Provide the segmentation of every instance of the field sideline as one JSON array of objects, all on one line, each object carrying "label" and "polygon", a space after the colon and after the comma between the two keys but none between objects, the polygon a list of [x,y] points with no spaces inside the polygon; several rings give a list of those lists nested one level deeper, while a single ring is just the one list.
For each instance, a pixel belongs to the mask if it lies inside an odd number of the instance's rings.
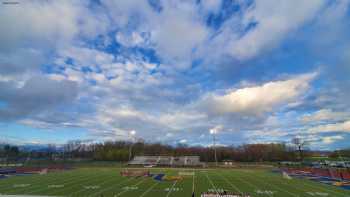
[{"label": "field sideline", "polygon": [[[221,169],[217,170],[209,169],[202,169],[194,170],[195,176],[187,176],[184,180],[172,182],[170,181],[156,181],[149,177],[145,178],[133,178],[121,177],[119,173],[122,168],[103,168],[83,168],[61,172],[50,173],[45,175],[26,175],[13,177],[5,179],[0,179],[0,194],[7,195],[13,194],[63,196],[93,196],[97,197],[101,196],[140,197],[190,197],[194,189],[196,197],[200,196],[200,192],[211,191],[222,191],[222,190],[247,193],[255,197],[269,197],[273,196],[278,197],[303,197],[318,196],[341,197],[350,197],[350,191],[342,189],[336,187],[307,180],[295,179],[290,180],[284,179],[278,174],[264,170],[232,169]],[[184,169],[156,169],[151,169],[151,173],[164,173],[167,175],[177,175],[179,171],[183,171]]]}]

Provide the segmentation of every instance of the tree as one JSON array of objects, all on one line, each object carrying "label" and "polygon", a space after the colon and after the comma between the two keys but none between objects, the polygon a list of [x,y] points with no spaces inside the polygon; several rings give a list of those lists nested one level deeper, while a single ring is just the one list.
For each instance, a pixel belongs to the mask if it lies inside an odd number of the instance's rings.
[{"label": "tree", "polygon": [[301,161],[303,161],[304,157],[304,152],[305,148],[307,145],[308,144],[307,141],[300,137],[294,137],[291,142],[291,143],[295,145],[298,151],[299,155],[300,162]]}]

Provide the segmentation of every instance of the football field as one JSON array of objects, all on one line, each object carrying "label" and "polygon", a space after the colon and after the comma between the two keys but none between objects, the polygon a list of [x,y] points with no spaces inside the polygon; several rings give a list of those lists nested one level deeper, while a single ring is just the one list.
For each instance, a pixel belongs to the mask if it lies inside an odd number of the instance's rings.
[{"label": "football field", "polygon": [[150,169],[152,174],[163,173],[168,176],[175,176],[182,172],[194,172],[193,175],[184,176],[184,180],[172,181],[159,181],[155,180],[151,177],[141,177],[137,178],[123,177],[120,174],[121,168],[81,168],[79,169],[71,170],[40,175],[26,175],[10,177],[11,178],[0,179],[0,194],[5,195],[34,195],[57,196],[93,196],[97,197],[101,196],[140,197],[190,197],[194,191],[196,197],[202,192],[212,191],[213,192],[230,191],[240,193],[248,194],[255,197],[269,197],[273,196],[280,197],[304,197],[318,196],[341,197],[350,197],[350,191],[338,188],[334,186],[319,183],[307,180],[295,179],[288,180],[283,178],[280,174],[271,172],[266,170],[248,169],[177,169],[161,168]]}]

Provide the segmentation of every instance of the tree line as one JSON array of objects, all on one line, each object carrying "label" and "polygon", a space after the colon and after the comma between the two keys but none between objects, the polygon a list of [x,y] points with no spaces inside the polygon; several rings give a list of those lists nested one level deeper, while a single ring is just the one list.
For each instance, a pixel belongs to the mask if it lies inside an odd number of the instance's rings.
[{"label": "tree line", "polygon": [[[8,159],[17,160],[20,158],[28,160],[28,158],[37,159],[60,160],[70,160],[79,159],[101,161],[118,161],[123,162],[128,161],[130,157],[141,155],[184,156],[200,156],[201,161],[208,162],[215,162],[214,147],[194,146],[189,146],[185,144],[179,144],[174,146],[158,143],[147,143],[142,141],[134,143],[127,141],[109,141],[101,143],[87,143],[84,141],[77,140],[69,142],[62,146],[57,146],[52,144],[48,145],[45,149],[33,151],[20,150],[17,146],[5,145],[0,147],[0,157]],[[261,162],[290,161],[300,161],[307,157],[312,155],[313,151],[307,151],[305,143],[301,143],[297,140],[293,140],[289,145],[282,143],[258,144],[246,144],[238,146],[216,146],[217,161]],[[330,152],[329,157],[350,157],[350,149],[338,151]]]},{"label": "tree line", "polygon": [[[71,142],[65,145],[64,150],[66,157],[73,158],[82,158],[105,161],[128,161],[130,156],[146,155],[153,156],[151,155],[174,156],[200,156],[201,161],[210,162],[215,162],[214,147],[194,146],[189,146],[185,144],[179,144],[174,146],[158,143],[147,143],[141,142],[133,143],[125,141],[111,141],[102,143],[90,144],[88,145],[84,143],[80,144],[76,142]],[[251,162],[276,161],[296,161],[299,159],[298,152],[294,147],[281,143],[273,143],[269,144],[247,144],[239,146],[220,146],[216,147],[217,161],[223,161],[228,160],[232,161]]]}]

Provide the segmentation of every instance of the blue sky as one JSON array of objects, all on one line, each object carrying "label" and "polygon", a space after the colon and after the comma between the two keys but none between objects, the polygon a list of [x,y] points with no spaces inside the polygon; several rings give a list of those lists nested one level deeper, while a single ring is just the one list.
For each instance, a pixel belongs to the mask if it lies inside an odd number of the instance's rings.
[{"label": "blue sky", "polygon": [[172,144],[185,143],[192,145],[211,145],[210,129],[216,130],[221,145],[237,145],[248,143],[290,142],[293,137],[304,137],[313,149],[331,150],[350,147],[350,77],[350,16],[348,0],[310,0],[306,1],[274,0],[245,1],[237,0],[195,0],[191,1],[173,0],[133,0],[123,1],[102,0],[98,1],[21,1],[17,4],[4,4],[0,6],[0,143],[32,144],[63,143],[69,140],[89,140],[98,141],[127,139],[130,131],[135,130],[137,136],[151,142],[159,142]]}]

